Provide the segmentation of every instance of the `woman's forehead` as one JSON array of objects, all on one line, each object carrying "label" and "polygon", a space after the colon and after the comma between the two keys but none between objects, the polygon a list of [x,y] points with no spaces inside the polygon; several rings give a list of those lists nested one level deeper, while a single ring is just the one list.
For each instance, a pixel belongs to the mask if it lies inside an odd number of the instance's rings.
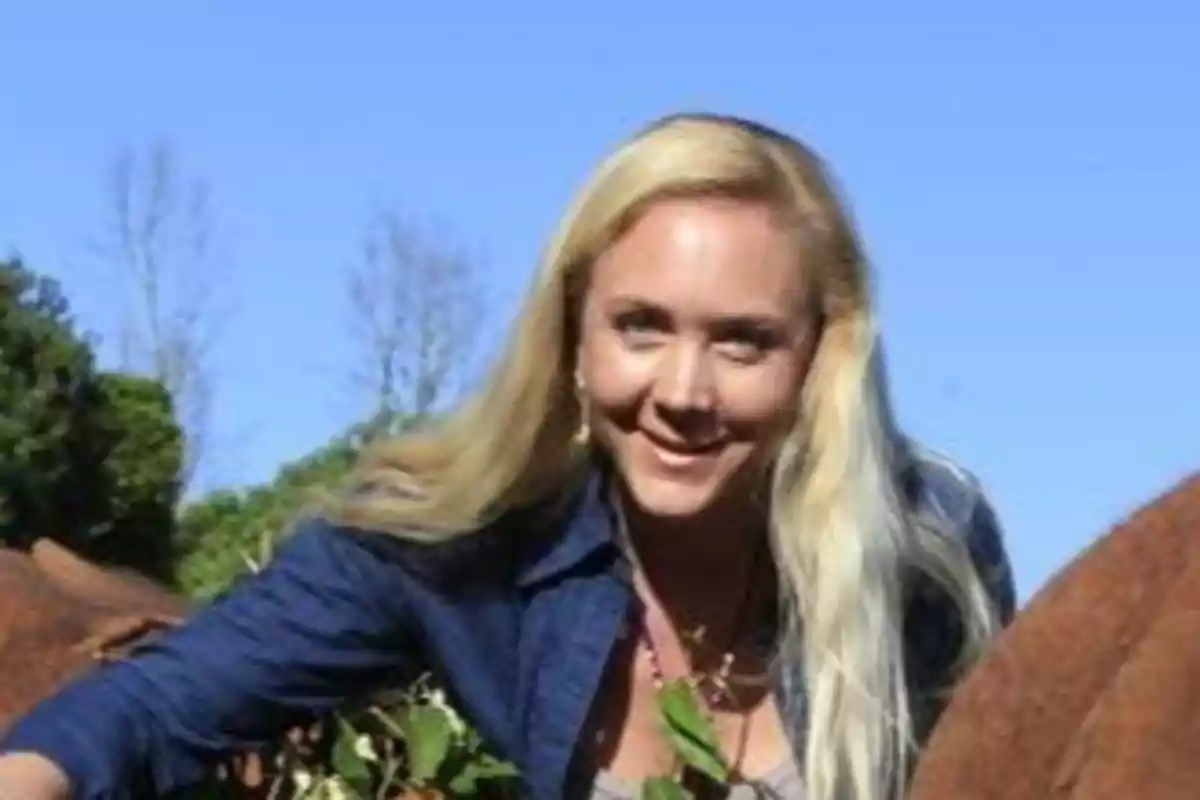
[{"label": "woman's forehead", "polygon": [[659,204],[649,210],[595,262],[589,284],[596,297],[607,302],[636,301],[721,313],[781,313],[804,299],[806,281],[795,239],[790,232],[780,226],[769,208],[743,202],[684,201]]}]

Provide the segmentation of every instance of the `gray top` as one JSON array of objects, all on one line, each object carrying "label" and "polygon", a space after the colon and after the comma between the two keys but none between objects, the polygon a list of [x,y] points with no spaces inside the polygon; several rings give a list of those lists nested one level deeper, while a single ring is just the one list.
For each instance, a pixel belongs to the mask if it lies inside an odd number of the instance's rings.
[{"label": "gray top", "polygon": [[[781,764],[762,778],[748,783],[740,783],[732,787],[728,800],[803,800],[806,795],[803,788],[802,778],[795,764],[789,760]],[[608,771],[598,771],[589,800],[636,800],[640,795],[639,787],[621,779]]]}]

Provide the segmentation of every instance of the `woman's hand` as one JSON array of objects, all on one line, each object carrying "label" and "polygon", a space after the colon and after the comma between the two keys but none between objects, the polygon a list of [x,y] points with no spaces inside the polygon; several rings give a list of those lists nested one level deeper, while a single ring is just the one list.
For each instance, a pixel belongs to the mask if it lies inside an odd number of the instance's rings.
[{"label": "woman's hand", "polygon": [[0,800],[68,800],[70,793],[70,785],[66,774],[53,762],[39,755],[22,753],[0,756]]}]

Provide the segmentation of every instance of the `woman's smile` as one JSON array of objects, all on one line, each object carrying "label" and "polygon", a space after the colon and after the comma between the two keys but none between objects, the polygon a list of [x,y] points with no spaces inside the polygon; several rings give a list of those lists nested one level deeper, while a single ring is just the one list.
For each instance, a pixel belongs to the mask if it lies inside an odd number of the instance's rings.
[{"label": "woman's smile", "polygon": [[643,430],[639,432],[646,448],[662,470],[676,475],[685,474],[696,476],[710,472],[725,449],[725,441],[717,439],[695,444],[668,440]]}]

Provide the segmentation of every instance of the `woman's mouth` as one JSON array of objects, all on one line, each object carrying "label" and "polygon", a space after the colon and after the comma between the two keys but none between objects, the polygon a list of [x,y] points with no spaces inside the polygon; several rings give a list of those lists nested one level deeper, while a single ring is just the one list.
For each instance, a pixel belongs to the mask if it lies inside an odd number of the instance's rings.
[{"label": "woman's mouth", "polygon": [[716,440],[699,443],[676,442],[657,437],[647,433],[642,433],[657,462],[664,467],[673,470],[692,468],[709,461],[721,451],[724,442]]}]

